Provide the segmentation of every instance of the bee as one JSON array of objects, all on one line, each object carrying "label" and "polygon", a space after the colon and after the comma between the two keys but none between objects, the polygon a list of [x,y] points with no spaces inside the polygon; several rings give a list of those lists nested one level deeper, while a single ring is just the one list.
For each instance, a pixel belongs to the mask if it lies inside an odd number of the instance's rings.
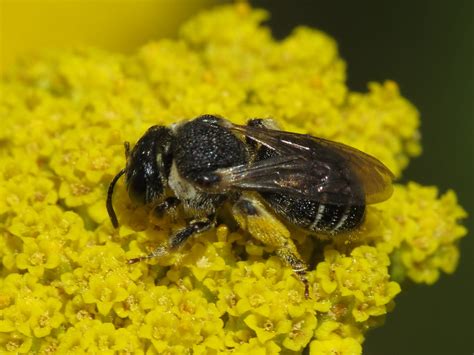
[{"label": "bee", "polygon": [[119,178],[124,175],[130,199],[138,204],[149,205],[160,215],[181,205],[187,218],[187,226],[171,235],[166,245],[161,245],[149,254],[129,260],[130,264],[143,260],[166,255],[180,247],[191,237],[212,228],[216,223],[216,213],[226,202],[232,205],[232,214],[240,226],[264,244],[274,247],[276,253],[294,272],[303,283],[308,298],[307,267],[291,238],[287,225],[292,225],[311,233],[332,235],[356,229],[364,220],[366,205],[384,201],[391,196],[393,175],[387,167],[377,159],[350,146],[316,137],[279,130],[272,120],[262,119],[250,119],[246,125],[238,125],[217,116],[204,115],[192,120],[168,126],[152,126],[138,141],[131,151],[129,143],[125,142],[126,166],[111,181],[108,191],[106,206],[113,226],[117,229],[118,223],[112,202],[114,188]]}]

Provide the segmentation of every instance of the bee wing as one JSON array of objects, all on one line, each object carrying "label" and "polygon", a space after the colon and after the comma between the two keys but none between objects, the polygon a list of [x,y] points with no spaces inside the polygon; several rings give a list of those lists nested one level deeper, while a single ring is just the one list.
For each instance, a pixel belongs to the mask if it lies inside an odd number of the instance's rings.
[{"label": "bee wing", "polygon": [[[271,192],[287,194],[297,198],[303,198],[320,202],[335,204],[342,204],[347,203],[350,195],[353,201],[355,197],[349,187],[348,180],[321,165],[319,169],[314,164],[310,166],[308,162],[300,157],[280,156],[276,156],[250,165],[241,165],[217,170],[216,172],[220,177],[219,187],[226,190],[230,188],[244,190],[252,190],[260,192]],[[359,201],[355,200],[355,202],[364,203],[363,199]]]},{"label": "bee wing", "polygon": [[389,198],[393,192],[392,183],[394,176],[386,166],[375,158],[356,149],[343,144],[307,135],[274,130],[258,127],[232,125],[229,129],[244,135],[275,152],[273,156],[246,166],[243,165],[217,171],[222,179],[222,183],[229,187],[240,189],[250,189],[258,191],[269,191],[288,194],[307,199],[329,203],[346,203],[349,197],[355,199],[353,194],[356,183],[361,184],[365,198],[364,202],[368,204],[380,202]]},{"label": "bee wing", "polygon": [[352,170],[357,176],[363,187],[366,199],[366,203],[370,204],[382,202],[390,198],[393,192],[393,187],[392,182],[395,177],[391,171],[380,161],[374,157],[359,150],[341,143],[313,137],[316,141],[317,139],[321,145],[325,145],[333,149],[337,150],[340,154],[346,158]]}]

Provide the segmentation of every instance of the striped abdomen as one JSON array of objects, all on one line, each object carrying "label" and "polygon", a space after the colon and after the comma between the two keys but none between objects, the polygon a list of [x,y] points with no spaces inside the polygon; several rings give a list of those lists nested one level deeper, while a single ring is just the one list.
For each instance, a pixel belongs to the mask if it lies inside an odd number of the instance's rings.
[{"label": "striped abdomen", "polygon": [[[365,209],[365,205],[361,204],[355,204],[348,200],[346,204],[342,204],[338,205],[312,201],[283,194],[268,192],[262,192],[261,194],[264,200],[282,217],[286,220],[300,227],[310,231],[330,233],[338,233],[354,229],[360,225],[364,219]],[[354,197],[354,201],[361,201]]]},{"label": "striped abdomen", "polygon": [[[307,156],[303,155],[307,165],[307,171],[298,171],[293,175],[286,168],[279,177],[284,188],[286,182],[294,180],[299,188],[305,187],[306,176],[316,177],[320,178],[320,187],[322,191],[317,195],[318,200],[311,200],[295,196],[301,196],[300,190],[296,189],[294,194],[264,191],[258,191],[264,200],[285,220],[297,226],[310,231],[334,234],[354,229],[362,223],[365,215],[365,193],[357,175],[351,170],[345,159],[336,152],[324,146],[318,146],[317,150],[313,147],[314,159],[326,159],[322,161],[307,160]],[[277,157],[277,152],[264,146],[257,146],[254,158],[256,162]]]}]

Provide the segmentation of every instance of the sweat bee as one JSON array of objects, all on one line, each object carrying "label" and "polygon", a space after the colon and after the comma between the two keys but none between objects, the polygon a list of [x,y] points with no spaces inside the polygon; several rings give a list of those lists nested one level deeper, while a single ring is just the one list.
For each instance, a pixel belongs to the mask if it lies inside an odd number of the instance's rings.
[{"label": "sweat bee", "polygon": [[181,204],[188,219],[187,226],[170,236],[167,246],[160,246],[148,255],[129,260],[129,263],[166,255],[181,246],[190,237],[215,226],[217,210],[227,202],[231,202],[233,215],[240,226],[264,244],[274,247],[278,256],[293,269],[294,273],[305,284],[305,294],[308,298],[308,282],[305,276],[307,268],[290,236],[285,224],[290,224],[309,232],[332,235],[357,228],[364,220],[366,205],[383,201],[391,197],[393,175],[385,165],[375,158],[347,145],[308,135],[279,131],[273,121],[264,119],[250,119],[246,125],[237,125],[214,115],[203,115],[193,120],[168,126],[152,126],[138,141],[130,152],[129,142],[125,142],[126,166],[113,179],[109,186],[106,205],[113,226],[117,229],[118,223],[112,201],[114,187],[119,178],[124,174],[129,197],[138,204],[150,205],[161,214]]}]

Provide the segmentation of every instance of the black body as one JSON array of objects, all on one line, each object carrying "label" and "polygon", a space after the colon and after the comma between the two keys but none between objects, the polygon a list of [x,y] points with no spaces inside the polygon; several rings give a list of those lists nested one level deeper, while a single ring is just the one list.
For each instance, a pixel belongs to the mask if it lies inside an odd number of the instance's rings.
[{"label": "black body", "polygon": [[226,128],[217,124],[218,120],[215,116],[206,115],[178,126],[175,130],[175,138],[172,145],[175,166],[177,172],[170,177],[169,184],[174,192],[182,201],[186,209],[191,209],[194,216],[200,216],[214,214],[217,208],[225,202],[232,195],[223,191],[213,190],[212,186],[219,178],[214,174],[217,170],[231,167],[235,165],[244,164],[249,160],[245,144]]},{"label": "black body", "polygon": [[204,178],[219,169],[247,163],[248,159],[247,149],[244,143],[234,134],[228,129],[218,124],[219,120],[215,116],[206,115],[184,124],[178,127],[175,133],[175,138],[172,146],[174,159],[179,172],[182,177],[195,184],[206,186],[211,183]]},{"label": "black body", "polygon": [[295,276],[301,280],[305,289],[305,297],[309,298],[309,282],[306,276],[307,266],[299,254],[286,229],[269,209],[273,210],[284,220],[308,231],[334,234],[356,228],[363,221],[366,204],[380,202],[390,197],[392,190],[391,183],[393,175],[380,161],[360,151],[342,144],[310,136],[280,131],[268,120],[250,120],[247,126],[238,126],[216,116],[204,115],[190,121],[168,127],[152,126],[137,143],[130,154],[129,143],[125,144],[127,164],[113,179],[109,186],[106,205],[113,227],[119,227],[112,200],[115,184],[122,175],[126,175],[126,184],[130,198],[138,203],[152,206],[155,215],[161,215],[182,205],[187,221],[185,227],[171,234],[167,243],[160,245],[147,255],[128,260],[129,264],[152,258],[164,256],[183,245],[191,236],[206,231],[214,225],[217,209],[226,201],[232,202],[234,216],[241,227],[247,229],[256,239],[275,248],[275,252],[283,262],[291,266]]},{"label": "black body", "polygon": [[[155,126],[150,128],[127,156],[127,166],[115,177],[110,186],[107,207],[114,226],[118,226],[112,204],[113,186],[122,173],[126,175],[126,182],[131,199],[139,203],[154,205],[159,212],[180,203],[196,217],[214,216],[217,208],[227,199],[236,201],[241,193],[248,191],[257,192],[266,203],[284,220],[312,232],[335,233],[354,229],[363,221],[366,203],[373,203],[385,200],[390,196],[392,175],[384,165],[374,158],[353,148],[337,143],[310,136],[275,130],[273,126],[260,119],[250,120],[247,126],[238,126],[216,116],[205,115],[187,122],[169,127]],[[163,195],[168,186],[175,196],[171,199]]]}]

